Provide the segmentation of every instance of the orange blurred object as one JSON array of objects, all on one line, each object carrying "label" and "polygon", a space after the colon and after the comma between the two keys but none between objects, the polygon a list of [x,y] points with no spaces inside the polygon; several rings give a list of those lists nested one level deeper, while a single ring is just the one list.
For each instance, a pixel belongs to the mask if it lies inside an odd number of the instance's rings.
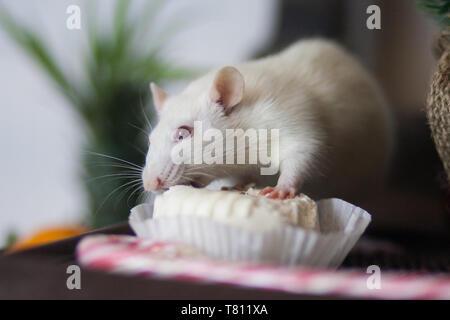
[{"label": "orange blurred object", "polygon": [[69,226],[65,227],[57,227],[45,229],[39,231],[31,235],[31,236],[20,239],[10,247],[7,251],[12,252],[18,251],[45,244],[51,242],[75,236],[85,233],[89,231],[88,229],[80,226]]}]

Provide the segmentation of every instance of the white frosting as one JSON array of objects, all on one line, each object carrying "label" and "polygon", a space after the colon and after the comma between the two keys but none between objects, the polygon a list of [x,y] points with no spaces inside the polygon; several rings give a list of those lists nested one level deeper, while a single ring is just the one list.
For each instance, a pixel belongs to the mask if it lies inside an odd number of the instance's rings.
[{"label": "white frosting", "polygon": [[162,194],[156,197],[154,205],[154,218],[184,215],[193,215],[201,217],[207,217],[219,222],[244,228],[255,231],[263,231],[279,227],[287,224],[308,229],[319,230],[317,214],[317,210],[315,202],[303,194],[292,199],[279,200],[271,199],[258,195],[259,190],[251,189],[245,194],[234,191],[216,191],[204,189],[199,189],[187,186],[174,186]]}]

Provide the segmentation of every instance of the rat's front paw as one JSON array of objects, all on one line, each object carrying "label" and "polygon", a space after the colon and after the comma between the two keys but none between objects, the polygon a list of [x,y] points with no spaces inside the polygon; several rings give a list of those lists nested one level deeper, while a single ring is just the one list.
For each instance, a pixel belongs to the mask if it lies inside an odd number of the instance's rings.
[{"label": "rat's front paw", "polygon": [[259,193],[271,199],[277,199],[281,200],[286,199],[290,199],[294,198],[295,194],[295,189],[293,188],[286,188],[270,187],[266,187]]}]

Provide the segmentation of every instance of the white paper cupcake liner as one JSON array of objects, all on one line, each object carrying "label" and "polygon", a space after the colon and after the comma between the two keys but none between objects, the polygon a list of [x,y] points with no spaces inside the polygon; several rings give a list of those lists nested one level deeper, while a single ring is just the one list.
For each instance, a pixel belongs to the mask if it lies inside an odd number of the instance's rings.
[{"label": "white paper cupcake liner", "polygon": [[288,266],[296,266],[300,265],[309,267],[336,268],[342,263],[348,253],[360,237],[371,220],[371,216],[364,210],[339,199],[325,199],[317,202],[321,233],[291,226],[286,226],[261,233],[252,232],[245,229],[216,222],[211,219],[184,215],[152,219],[153,207],[149,204],[142,204],[132,209],[129,219],[129,223],[137,236],[152,239],[158,241],[172,241],[184,243],[192,246],[201,252],[209,256],[230,261],[242,261],[271,263]]}]

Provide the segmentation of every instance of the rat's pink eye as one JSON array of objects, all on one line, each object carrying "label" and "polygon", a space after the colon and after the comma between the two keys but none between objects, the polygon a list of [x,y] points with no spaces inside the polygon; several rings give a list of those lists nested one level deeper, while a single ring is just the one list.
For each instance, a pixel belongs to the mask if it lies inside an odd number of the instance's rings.
[{"label": "rat's pink eye", "polygon": [[183,126],[181,127],[180,127],[175,131],[174,140],[175,141],[181,141],[191,136],[193,128],[187,126]]},{"label": "rat's pink eye", "polygon": [[150,147],[150,140],[148,140],[148,147]]}]

